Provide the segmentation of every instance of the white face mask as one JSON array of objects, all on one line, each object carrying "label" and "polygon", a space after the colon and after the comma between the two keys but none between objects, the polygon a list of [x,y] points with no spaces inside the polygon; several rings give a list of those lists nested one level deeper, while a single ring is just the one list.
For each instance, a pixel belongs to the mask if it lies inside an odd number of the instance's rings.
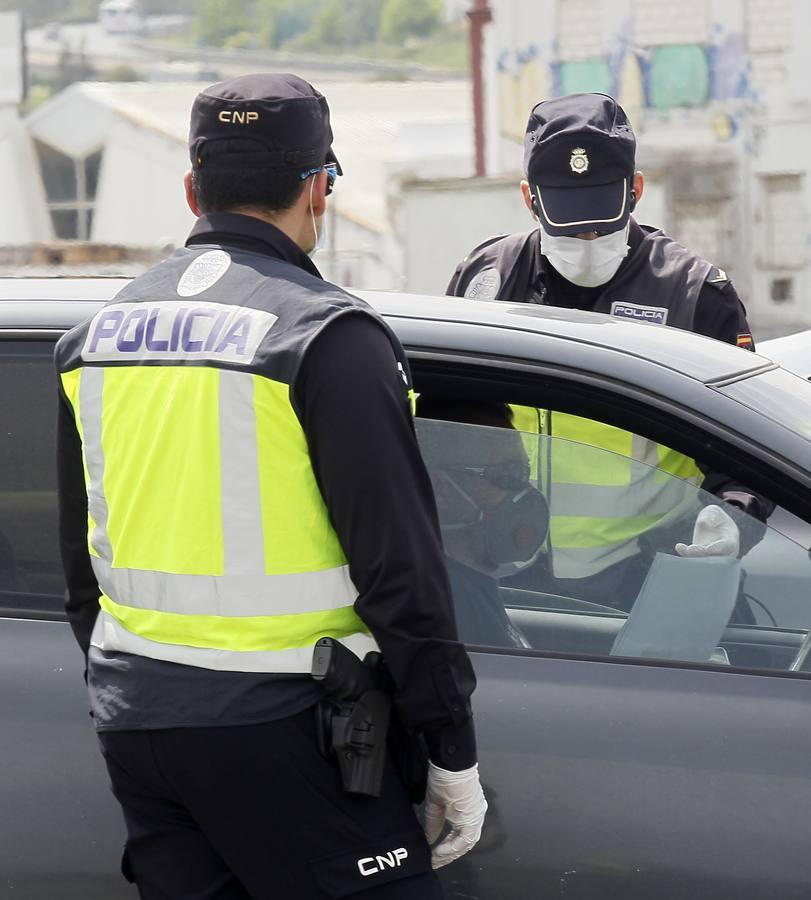
[{"label": "white face mask", "polygon": [[629,251],[628,241],[630,221],[625,228],[619,231],[590,240],[581,239],[574,237],[549,235],[540,225],[542,253],[562,276],[574,284],[582,287],[591,288],[602,285],[611,280]]},{"label": "white face mask", "polygon": [[315,180],[314,176],[311,181],[310,198],[310,212],[315,241],[312,248],[307,255],[312,259],[318,251],[324,249],[327,244],[327,218],[325,214],[320,217],[321,226],[319,230],[312,208],[312,194]]}]

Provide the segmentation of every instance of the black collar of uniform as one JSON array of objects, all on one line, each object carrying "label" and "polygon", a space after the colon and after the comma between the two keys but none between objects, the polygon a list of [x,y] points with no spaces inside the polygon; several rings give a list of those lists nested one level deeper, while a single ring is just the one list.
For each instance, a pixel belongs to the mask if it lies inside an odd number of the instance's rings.
[{"label": "black collar of uniform", "polygon": [[279,228],[253,216],[235,213],[211,213],[199,217],[186,242],[186,246],[214,245],[246,250],[282,260],[298,267],[317,277],[322,277],[316,266],[303,250]]},{"label": "black collar of uniform", "polygon": [[628,237],[629,251],[610,282],[593,288],[586,288],[574,284],[559,274],[541,253],[541,240],[536,241],[536,271],[540,273],[539,280],[546,289],[544,302],[550,305],[587,310],[592,308],[609,284],[621,278],[633,263],[636,253],[644,239],[645,233],[635,219],[631,216]]}]

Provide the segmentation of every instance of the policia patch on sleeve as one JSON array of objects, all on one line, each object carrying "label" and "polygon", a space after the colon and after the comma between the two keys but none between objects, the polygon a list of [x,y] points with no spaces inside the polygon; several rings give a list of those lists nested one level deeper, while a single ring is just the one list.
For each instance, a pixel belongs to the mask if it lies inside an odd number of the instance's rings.
[{"label": "policia patch on sleeve", "polygon": [[359,892],[402,879],[431,873],[430,850],[422,834],[413,831],[381,837],[351,851],[311,861],[310,866],[317,884],[328,896],[338,898],[355,895]]}]

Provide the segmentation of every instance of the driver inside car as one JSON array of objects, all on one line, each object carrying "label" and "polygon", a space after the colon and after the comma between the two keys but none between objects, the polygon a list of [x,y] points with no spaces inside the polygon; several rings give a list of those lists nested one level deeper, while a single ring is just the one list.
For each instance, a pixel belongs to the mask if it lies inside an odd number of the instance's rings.
[{"label": "driver inside car", "polygon": [[530,567],[539,558],[548,534],[549,515],[546,500],[530,480],[530,465],[521,435],[514,429],[510,408],[501,402],[469,402],[421,396],[417,404],[417,429],[422,452],[434,488],[460,640],[468,644],[528,648],[531,644],[507,616],[497,581]]}]

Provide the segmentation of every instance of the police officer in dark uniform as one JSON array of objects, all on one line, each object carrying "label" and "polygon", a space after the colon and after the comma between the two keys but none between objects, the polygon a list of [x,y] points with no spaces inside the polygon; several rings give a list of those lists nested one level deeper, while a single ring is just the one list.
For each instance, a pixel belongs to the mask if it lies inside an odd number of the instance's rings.
[{"label": "police officer in dark uniform", "polygon": [[520,184],[525,204],[539,224],[527,232],[491,238],[475,248],[458,266],[446,293],[473,299],[529,302],[594,311],[655,324],[668,324],[754,350],[744,308],[726,273],[666,236],[660,229],[638,224],[631,214],[644,193],[644,175],[635,169],[636,139],[622,107],[611,97],[601,94],[575,94],[541,102],[532,111],[526,131],[524,161],[527,178]]},{"label": "police officer in dark uniform", "polygon": [[[725,272],[668,237],[661,230],[637,223],[631,214],[644,192],[644,176],[635,169],[635,137],[623,109],[611,96],[595,93],[581,93],[543,101],[533,108],[525,134],[523,200],[537,224],[527,232],[493,237],[476,247],[457,267],[446,293],[471,299],[535,303],[603,313],[649,324],[682,328],[752,350],[754,346],[744,307]],[[762,521],[772,510],[770,502],[720,473],[701,471],[691,462],[669,450],[668,469]],[[717,506],[702,519],[699,542],[679,549],[685,555],[736,554],[739,542],[732,522]],[[577,417],[551,417],[558,427],[546,432],[556,437],[585,440],[594,446],[615,449],[603,440],[605,426],[580,419],[571,434],[566,429]],[[571,567],[567,580],[583,573],[583,585],[590,588],[602,565],[596,559]],[[618,546],[598,551],[609,561],[611,549],[627,556],[627,550]],[[583,511],[562,510],[561,516],[582,516]],[[552,515],[556,516],[553,484]]]},{"label": "police officer in dark uniform", "polygon": [[[60,531],[69,619],[86,659],[92,715],[129,834],[122,869],[146,900],[246,900],[250,898],[439,898],[442,890],[432,869],[451,862],[477,843],[486,808],[478,776],[470,699],[476,680],[456,630],[434,499],[415,438],[408,362],[396,337],[368,305],[323,280],[310,258],[322,235],[328,196],[341,169],[333,152],[328,103],[310,84],[292,75],[251,75],[212,86],[198,95],[192,110],[187,200],[198,220],[184,248],[128,285],[93,318],[58,343]],[[337,762],[316,739],[323,688],[309,676],[315,643],[328,635],[361,658],[378,646],[383,653],[402,725],[423,735],[430,757],[424,827],[419,825],[399,771],[387,760],[379,799],[344,792]]]}]

